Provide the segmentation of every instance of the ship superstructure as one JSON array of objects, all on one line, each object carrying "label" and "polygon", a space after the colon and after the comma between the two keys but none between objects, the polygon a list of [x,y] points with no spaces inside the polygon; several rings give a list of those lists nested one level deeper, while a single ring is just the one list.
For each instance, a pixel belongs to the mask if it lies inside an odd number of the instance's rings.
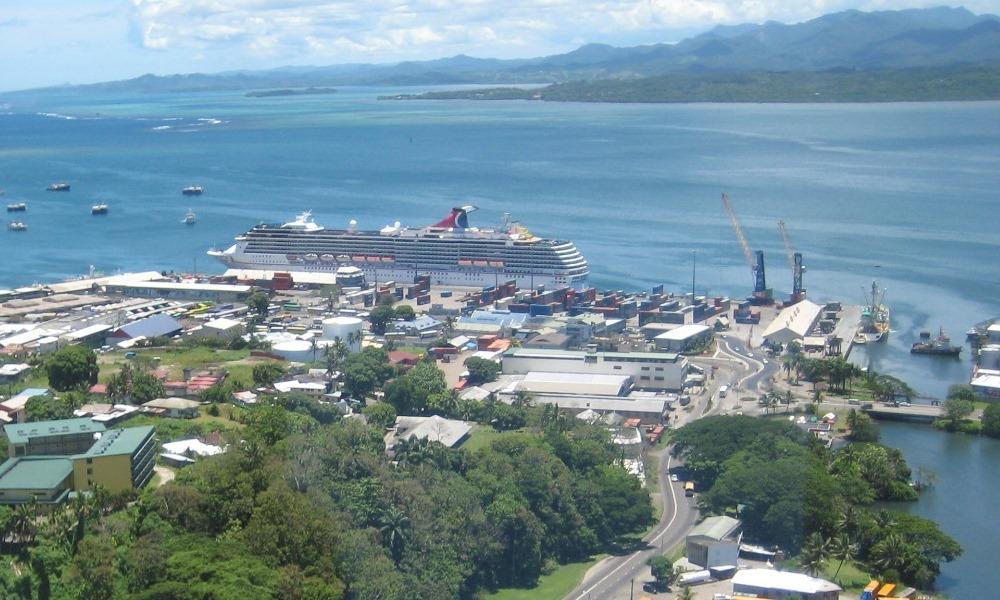
[{"label": "ship superstructure", "polygon": [[412,281],[417,275],[429,275],[433,284],[462,286],[484,286],[515,279],[520,287],[551,286],[584,287],[589,273],[588,263],[572,242],[537,237],[520,224],[509,220],[499,229],[481,229],[469,226],[468,215],[475,207],[465,206],[453,209],[449,215],[434,225],[420,228],[403,227],[398,221],[379,230],[359,230],[355,220],[345,229],[328,229],[314,222],[310,212],[301,213],[293,222],[281,224],[259,224],[236,238],[236,243],[225,250],[213,250],[208,253],[230,267],[241,269],[335,272],[340,266],[360,267],[368,281]]},{"label": "ship superstructure", "polygon": [[877,282],[872,282],[870,298],[865,292],[865,303],[862,308],[861,327],[855,339],[855,343],[863,344],[883,341],[889,332],[891,318],[889,309],[885,302],[885,289],[878,286]]}]

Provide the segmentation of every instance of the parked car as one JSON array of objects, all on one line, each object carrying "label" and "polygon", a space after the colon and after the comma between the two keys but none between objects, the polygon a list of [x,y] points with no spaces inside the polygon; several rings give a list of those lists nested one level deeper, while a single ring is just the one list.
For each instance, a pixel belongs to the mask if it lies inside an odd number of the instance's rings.
[{"label": "parked car", "polygon": [[676,473],[672,473],[671,475],[670,473],[670,481],[673,482],[678,482],[679,480],[679,478],[677,474]]}]

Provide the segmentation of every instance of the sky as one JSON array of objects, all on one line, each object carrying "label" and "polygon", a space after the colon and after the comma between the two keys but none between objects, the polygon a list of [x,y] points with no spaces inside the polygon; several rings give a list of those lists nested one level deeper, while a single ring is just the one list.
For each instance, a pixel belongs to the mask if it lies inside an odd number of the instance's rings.
[{"label": "sky", "polygon": [[[942,0],[41,0],[0,0],[0,90],[124,79],[148,73],[163,74],[270,68],[291,65],[322,65],[355,62],[388,63],[465,54],[482,57],[517,58],[562,53],[593,41],[621,46],[678,41],[719,24],[759,23],[769,20],[792,23],[847,9],[886,10],[942,5]],[[970,0],[963,5],[976,13],[1000,13],[1000,0]]]}]

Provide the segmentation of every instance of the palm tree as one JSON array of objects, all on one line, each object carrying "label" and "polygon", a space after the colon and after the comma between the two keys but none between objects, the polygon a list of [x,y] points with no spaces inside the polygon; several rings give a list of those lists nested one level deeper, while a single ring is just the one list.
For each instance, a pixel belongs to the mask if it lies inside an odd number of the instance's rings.
[{"label": "palm tree", "polygon": [[695,596],[694,592],[691,587],[687,586],[682,586],[681,590],[677,596],[677,600],[694,600]]},{"label": "palm tree", "polygon": [[799,556],[799,564],[810,575],[815,576],[819,574],[823,569],[826,560],[830,553],[830,542],[826,539],[818,532],[813,532],[806,539]]},{"label": "palm tree", "polygon": [[888,534],[879,542],[872,547],[870,555],[870,561],[872,565],[881,572],[883,572],[893,569],[903,561],[907,553],[907,545],[905,541],[899,534],[893,532]]},{"label": "palm tree", "polygon": [[33,501],[31,503],[18,505],[12,520],[11,529],[13,536],[17,543],[22,544],[28,544],[32,543],[37,532],[37,527],[35,520],[37,513],[37,507]]},{"label": "palm tree", "polygon": [[847,536],[842,534],[831,541],[830,546],[830,556],[835,559],[840,560],[837,569],[832,578],[836,580],[843,565],[847,561],[852,560],[856,557],[857,551],[857,547]]},{"label": "palm tree", "polygon": [[380,532],[392,555],[395,562],[398,564],[403,552],[407,538],[407,533],[410,526],[410,519],[400,510],[394,506],[390,506],[388,510],[384,511],[380,519]]}]

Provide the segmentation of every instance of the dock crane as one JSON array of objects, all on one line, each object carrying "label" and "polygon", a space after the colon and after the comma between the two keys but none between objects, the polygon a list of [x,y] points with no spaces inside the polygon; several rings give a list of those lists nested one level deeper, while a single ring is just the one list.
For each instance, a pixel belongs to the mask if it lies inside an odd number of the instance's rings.
[{"label": "dock crane", "polygon": [[791,305],[805,299],[806,291],[803,287],[803,274],[805,270],[802,259],[802,254],[794,250],[785,222],[779,219],[778,225],[784,244],[789,263],[793,276],[793,287],[790,301]]},{"label": "dock crane", "polygon": [[771,290],[767,289],[764,262],[764,255],[762,250],[752,251],[744,234],[742,226],[730,202],[727,193],[722,193],[722,201],[742,249],[748,264],[753,272],[754,282],[753,300],[755,304],[769,304],[773,302]]}]

